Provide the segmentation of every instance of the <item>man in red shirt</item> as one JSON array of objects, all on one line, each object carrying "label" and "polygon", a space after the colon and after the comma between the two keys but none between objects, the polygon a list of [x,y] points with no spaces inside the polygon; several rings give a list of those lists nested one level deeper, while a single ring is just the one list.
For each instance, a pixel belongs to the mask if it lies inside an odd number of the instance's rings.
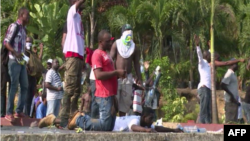
[{"label": "man in red shirt", "polygon": [[[79,112],[75,113],[72,118],[68,125],[68,129],[72,130],[77,126],[81,127],[81,128],[86,130],[103,131],[112,131],[115,123],[116,115],[118,110],[117,105],[117,101],[115,96],[117,92],[117,77],[125,78],[126,70],[118,70],[120,69],[115,70],[113,61],[109,55],[106,51],[110,50],[112,43],[111,36],[107,30],[103,30],[99,32],[98,37],[99,44],[98,49],[95,50],[92,57],[92,67],[94,70],[96,80],[96,84],[95,101],[98,105],[100,118],[98,119],[92,119],[87,115],[85,115]],[[61,122],[60,119],[56,119],[56,117],[52,114],[51,114],[41,120],[38,125],[40,128],[59,123]]]}]

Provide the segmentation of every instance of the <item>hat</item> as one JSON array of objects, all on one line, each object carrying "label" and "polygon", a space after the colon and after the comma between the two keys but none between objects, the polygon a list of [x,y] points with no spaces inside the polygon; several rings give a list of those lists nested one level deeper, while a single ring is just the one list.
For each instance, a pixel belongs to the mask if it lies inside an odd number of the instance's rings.
[{"label": "hat", "polygon": [[41,88],[37,91],[39,92],[43,91],[43,88]]},{"label": "hat", "polygon": [[51,63],[52,65],[53,60],[52,59],[48,59],[47,63]]},{"label": "hat", "polygon": [[122,26],[122,33],[127,30],[132,30],[132,26],[130,24],[126,24]]}]

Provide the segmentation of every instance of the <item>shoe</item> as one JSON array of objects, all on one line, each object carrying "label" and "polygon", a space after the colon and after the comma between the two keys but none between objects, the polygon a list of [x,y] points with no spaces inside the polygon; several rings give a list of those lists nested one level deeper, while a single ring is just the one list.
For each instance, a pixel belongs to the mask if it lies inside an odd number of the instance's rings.
[{"label": "shoe", "polygon": [[15,119],[13,115],[7,115],[6,114],[5,119],[11,122],[14,122]]},{"label": "shoe", "polygon": [[51,114],[49,114],[49,115],[40,120],[39,124],[38,125],[39,128],[47,127],[53,125],[54,122],[56,118],[55,115]]},{"label": "shoe", "polygon": [[15,113],[14,117],[15,116],[17,118],[21,118],[28,117],[23,113]]},{"label": "shoe", "polygon": [[74,129],[76,126],[76,120],[80,115],[84,116],[84,114],[79,112],[80,111],[76,111],[72,117],[73,118],[69,120],[68,129],[70,130],[74,130]]}]

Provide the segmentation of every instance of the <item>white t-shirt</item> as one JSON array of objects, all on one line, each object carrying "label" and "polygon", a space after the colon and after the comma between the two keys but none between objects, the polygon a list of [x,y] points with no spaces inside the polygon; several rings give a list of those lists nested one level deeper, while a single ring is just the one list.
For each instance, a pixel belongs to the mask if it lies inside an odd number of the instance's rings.
[{"label": "white t-shirt", "polygon": [[[47,72],[45,82],[47,82],[51,84],[52,86],[57,87],[62,87],[61,77],[60,74],[53,69],[51,69]],[[62,91],[57,91],[51,90],[47,88],[46,91],[47,89],[47,94],[46,98],[47,100],[51,100],[62,99],[63,93]]]},{"label": "white t-shirt", "polygon": [[[138,116],[131,115],[131,116],[116,117],[115,125],[113,131],[130,131],[130,132],[132,131],[131,127],[133,126],[131,125],[136,125],[140,126],[140,118],[142,117]],[[151,127],[152,128],[154,129],[154,127],[152,124]]]},{"label": "white t-shirt", "polygon": [[200,83],[198,85],[198,90],[201,86],[205,85],[207,88],[211,89],[211,69],[209,63],[208,64],[207,60],[203,59],[203,56],[201,50],[199,46],[197,46],[197,53],[199,62],[198,67],[199,72],[200,76]]},{"label": "white t-shirt", "polygon": [[67,19],[67,33],[64,46],[63,53],[65,54],[68,52],[74,53],[78,53],[79,55],[84,56],[84,47],[85,49],[84,42],[84,31],[81,19],[81,15],[76,11],[76,5],[72,5],[74,6],[71,6],[68,12]]}]

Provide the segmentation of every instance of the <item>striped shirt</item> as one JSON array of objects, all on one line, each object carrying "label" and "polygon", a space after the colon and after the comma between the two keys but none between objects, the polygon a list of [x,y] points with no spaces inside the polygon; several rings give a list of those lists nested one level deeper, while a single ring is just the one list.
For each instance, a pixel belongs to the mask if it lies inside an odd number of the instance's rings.
[{"label": "striped shirt", "polygon": [[[51,69],[47,72],[45,82],[47,82],[51,84],[52,86],[57,87],[62,87],[61,77],[60,74],[53,69]],[[47,95],[46,99],[49,100],[51,100],[62,99],[63,93],[64,92],[60,91],[51,90],[47,88]]]},{"label": "striped shirt", "polygon": [[[19,53],[24,53],[25,49],[26,39],[26,34],[25,27],[24,27],[21,25],[19,19],[16,23],[18,24],[13,23],[9,26],[7,31],[6,34],[4,41],[4,43],[8,42],[9,44],[12,37],[13,39],[15,29],[17,28],[16,26],[18,25],[19,26],[19,30],[16,37],[14,37],[14,42],[15,43],[11,44],[15,51]],[[11,59],[15,59],[15,57],[11,54],[13,53],[9,52],[9,58]]]}]

